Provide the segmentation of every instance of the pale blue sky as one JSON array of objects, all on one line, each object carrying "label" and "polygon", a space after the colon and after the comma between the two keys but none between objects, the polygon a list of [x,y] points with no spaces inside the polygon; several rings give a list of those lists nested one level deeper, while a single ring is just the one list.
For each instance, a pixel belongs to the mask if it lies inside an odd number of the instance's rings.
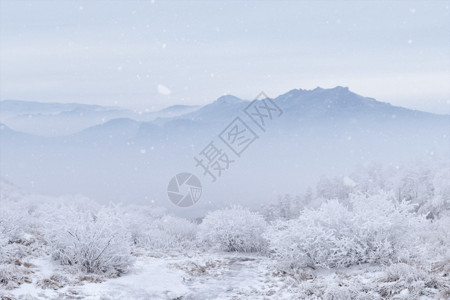
[{"label": "pale blue sky", "polygon": [[119,105],[127,107],[156,109],[175,104],[205,104],[224,94],[230,93],[242,98],[252,99],[262,90],[272,97],[294,88],[332,87],[338,85],[348,86],[355,92],[394,104],[433,112],[450,113],[450,1],[157,1],[15,1],[1,0],[0,98],[46,101],[74,102]]}]

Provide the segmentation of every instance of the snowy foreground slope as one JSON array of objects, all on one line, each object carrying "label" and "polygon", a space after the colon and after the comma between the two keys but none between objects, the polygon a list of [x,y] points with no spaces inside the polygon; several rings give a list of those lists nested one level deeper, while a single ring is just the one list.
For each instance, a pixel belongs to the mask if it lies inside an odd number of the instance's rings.
[{"label": "snowy foreground slope", "polygon": [[332,270],[322,270],[315,272],[305,272],[298,278],[277,270],[276,263],[269,258],[255,255],[189,252],[155,257],[147,256],[139,257],[130,273],[121,277],[105,280],[93,276],[69,273],[51,262],[50,258],[32,260],[29,269],[33,276],[30,283],[24,283],[17,289],[1,291],[3,297],[13,299],[384,299],[388,298],[403,299],[416,299],[418,294],[422,294],[421,299],[448,298],[448,282],[446,288],[447,292],[443,290],[445,285],[445,278],[440,278],[443,270],[437,269],[430,273],[405,264],[395,264],[388,268],[368,265]]},{"label": "snowy foreground slope", "polygon": [[0,191],[0,299],[448,299],[450,295],[450,232],[449,200],[450,195],[448,159],[432,158],[390,170],[387,166],[372,166],[356,170],[351,177],[340,180],[333,178],[324,179],[317,184],[316,192],[297,196],[284,196],[270,206],[262,207],[258,213],[238,206],[209,212],[200,224],[166,214],[162,209],[146,206],[97,205],[94,201],[77,196],[53,197],[30,194],[3,180]]}]

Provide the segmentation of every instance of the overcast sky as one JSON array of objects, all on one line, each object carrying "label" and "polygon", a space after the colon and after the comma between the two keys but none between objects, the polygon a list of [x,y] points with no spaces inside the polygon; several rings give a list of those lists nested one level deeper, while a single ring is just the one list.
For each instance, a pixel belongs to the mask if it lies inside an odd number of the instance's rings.
[{"label": "overcast sky", "polygon": [[333,87],[337,85],[347,86],[359,94],[394,104],[433,112],[450,113],[450,1],[205,1],[15,1],[1,0],[0,99],[12,99],[109,104],[141,109],[156,109],[175,104],[205,104],[224,94],[231,94],[251,100],[262,90],[272,97],[296,88]]}]

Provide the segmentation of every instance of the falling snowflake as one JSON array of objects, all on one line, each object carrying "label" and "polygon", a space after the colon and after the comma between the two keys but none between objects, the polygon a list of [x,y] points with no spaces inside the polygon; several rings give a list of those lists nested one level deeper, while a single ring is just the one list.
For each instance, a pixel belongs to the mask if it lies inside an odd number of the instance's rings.
[{"label": "falling snowflake", "polygon": [[161,84],[158,84],[157,89],[159,94],[167,96],[171,94],[171,90],[167,87]]}]

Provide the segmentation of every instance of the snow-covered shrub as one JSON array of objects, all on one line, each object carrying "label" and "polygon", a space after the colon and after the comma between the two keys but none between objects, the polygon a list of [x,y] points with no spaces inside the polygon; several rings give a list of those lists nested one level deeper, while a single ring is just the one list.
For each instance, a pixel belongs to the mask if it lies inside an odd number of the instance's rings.
[{"label": "snow-covered shrub", "polygon": [[442,280],[436,277],[425,270],[409,264],[401,263],[396,263],[386,268],[384,276],[380,279],[381,283],[377,289],[380,294],[385,298],[395,296],[400,299],[418,299],[422,296],[428,296],[435,295],[436,291],[441,289],[445,284]]},{"label": "snow-covered shrub", "polygon": [[279,196],[276,202],[268,204],[262,206],[260,210],[261,213],[268,222],[279,220],[288,220],[296,218],[300,215],[302,210],[308,208],[317,208],[321,203],[325,199],[317,198],[313,198],[312,190],[308,189],[303,195],[293,196],[288,194],[281,196]]},{"label": "snow-covered shrub", "polygon": [[355,296],[358,294],[355,287],[350,287],[340,284],[334,283],[332,283],[327,286],[326,286],[324,295],[323,299],[328,300],[344,300],[361,299]]},{"label": "snow-covered shrub", "polygon": [[322,177],[317,184],[316,189],[316,193],[318,198],[331,199],[347,199],[349,195],[352,190],[352,185],[347,184],[345,179],[350,180],[346,178],[333,177],[333,178]]},{"label": "snow-covered shrub", "polygon": [[24,283],[32,283],[29,277],[29,273],[24,272],[23,268],[21,268],[13,264],[0,264],[0,288],[5,288],[3,289],[9,290],[17,288]]},{"label": "snow-covered shrub", "polygon": [[274,256],[280,260],[285,268],[294,269],[306,267],[314,268],[321,267],[331,268],[336,267],[346,267],[352,265],[366,263],[385,263],[410,257],[405,244],[411,227],[419,222],[418,218],[409,212],[411,206],[405,203],[398,204],[391,200],[386,193],[374,196],[352,195],[350,201],[352,208],[347,207],[336,200],[332,200],[325,203],[317,210],[305,210],[298,219],[284,222],[277,222],[272,225],[265,236],[270,241],[270,249]]},{"label": "snow-covered shrub", "polygon": [[449,232],[450,224],[450,215],[443,215],[438,219],[432,220],[428,220],[418,228],[410,239],[411,243],[415,245],[415,252],[416,260],[424,262],[429,261],[441,261],[450,260],[450,230]]},{"label": "snow-covered shrub", "polygon": [[171,216],[163,216],[165,217],[151,221],[147,228],[143,227],[141,232],[136,232],[134,241],[136,245],[149,249],[158,249],[162,250],[169,249],[184,249],[193,247],[195,245],[196,229],[196,225],[189,221],[184,219]]},{"label": "snow-covered shrub", "polygon": [[55,230],[52,242],[52,257],[63,265],[69,265],[74,266],[84,272],[91,273],[106,273],[110,275],[119,275],[127,272],[133,263],[130,248],[130,237],[121,220],[119,210],[112,208],[104,208],[96,213],[89,212],[83,213],[76,213],[68,217],[64,223],[59,224],[60,227]]},{"label": "snow-covered shrub", "polygon": [[422,202],[425,202],[421,208],[421,212],[428,215],[429,217],[436,218],[446,214],[448,215],[450,211],[450,164],[446,163],[442,169],[438,169],[432,176],[433,178],[431,179],[432,185],[433,195],[427,199]]},{"label": "snow-covered shrub", "polygon": [[357,167],[349,176],[329,178],[324,177],[317,183],[316,190],[316,198],[335,199],[345,202],[348,198],[350,194],[359,192],[365,194],[374,195],[382,191],[390,192],[394,193],[398,202],[407,201],[416,204],[416,211],[430,219],[434,219],[440,217],[441,213],[450,210],[450,159],[447,157],[427,157],[402,165],[385,165],[374,163],[367,165]]},{"label": "snow-covered shrub", "polygon": [[244,208],[236,207],[213,211],[207,215],[199,227],[198,238],[201,244],[205,244],[223,251],[256,252],[264,250],[266,245],[265,241],[262,236],[267,226],[263,217],[259,214]]},{"label": "snow-covered shrub", "polygon": [[400,280],[404,280],[406,283],[410,283],[414,281],[421,280],[426,280],[430,277],[425,271],[404,263],[397,263],[391,265],[386,268],[386,276],[385,280],[391,282]]},{"label": "snow-covered shrub", "polygon": [[185,219],[171,216],[167,216],[154,221],[149,231],[145,232],[145,244],[153,248],[164,249],[182,249],[191,248],[195,245],[195,241],[197,229],[197,225]]},{"label": "snow-covered shrub", "polygon": [[56,290],[63,288],[65,286],[70,283],[70,282],[69,278],[65,275],[58,273],[54,273],[49,276],[41,279],[36,282],[36,286],[37,286],[45,290],[45,289],[49,289]]},{"label": "snow-covered shrub", "polygon": [[149,207],[132,206],[125,208],[125,216],[128,230],[130,231],[132,242],[135,246],[149,250],[185,249],[195,247],[195,241],[197,225],[185,219],[172,216],[166,215],[163,210]]},{"label": "snow-covered shrub", "polygon": [[8,244],[9,240],[9,238],[7,234],[8,229],[5,228],[5,222],[6,218],[0,212],[0,263],[4,262],[7,258],[7,253],[6,248]]},{"label": "snow-covered shrub", "polygon": [[23,215],[21,211],[15,207],[14,203],[10,201],[2,201],[0,204],[2,208],[0,211],[0,263],[20,258],[24,255],[23,250],[22,244],[25,242],[23,228]]}]

